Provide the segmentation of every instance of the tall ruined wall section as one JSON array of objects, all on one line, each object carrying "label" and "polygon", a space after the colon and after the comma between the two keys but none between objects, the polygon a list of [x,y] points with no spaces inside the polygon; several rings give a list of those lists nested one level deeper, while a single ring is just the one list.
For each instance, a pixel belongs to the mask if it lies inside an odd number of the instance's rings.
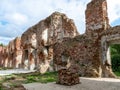
[{"label": "tall ruined wall section", "polygon": [[2,67],[3,59],[3,46],[0,46],[0,67]]},{"label": "tall ruined wall section", "polygon": [[[42,73],[46,71],[51,65],[53,61],[53,44],[55,44],[57,42],[61,42],[64,37],[71,37],[73,38],[79,34],[77,31],[76,27],[72,19],[66,18],[68,17],[64,14],[57,12],[56,12],[52,14],[52,15],[41,21],[37,24],[30,28],[24,33],[23,32],[21,39],[22,37],[21,43],[22,41],[23,53],[23,63],[24,68],[27,68],[33,70],[35,68],[39,68]],[[42,69],[45,68],[47,69]]]},{"label": "tall ruined wall section", "polygon": [[20,68],[21,61],[22,57],[21,42],[21,38],[17,37],[13,40],[11,41],[10,41],[8,45],[7,46],[3,46],[2,49],[1,53],[0,56],[1,54],[0,65],[2,67],[17,68]]},{"label": "tall ruined wall section", "polygon": [[[61,13],[56,12],[54,13],[46,19],[44,23],[45,27],[45,28],[40,27],[38,28],[42,30],[38,31],[37,35],[38,37],[38,42],[39,46],[38,53],[39,57],[38,60],[42,60],[39,62],[40,64],[44,62],[47,64],[47,63],[51,63],[52,65],[53,61],[53,45],[57,42],[62,42],[62,39],[65,37],[69,37],[73,38],[78,35],[78,33],[75,25],[74,24],[73,20],[68,18],[67,17],[65,14],[61,14]],[[47,36],[44,36],[46,32],[48,33]],[[42,53],[45,52],[47,53]],[[47,60],[48,62],[45,61]],[[51,64],[50,66],[52,66]],[[41,67],[43,67],[42,65]]]},{"label": "tall ruined wall section", "polygon": [[107,4],[106,0],[92,0],[91,2],[87,4],[87,8],[85,12],[86,18],[86,32],[89,33],[90,31],[99,30],[100,29],[105,30],[109,28],[110,27],[109,22],[107,11]]},{"label": "tall ruined wall section", "polygon": [[2,55],[1,59],[2,57],[1,61],[2,60],[0,64],[2,64],[0,66],[5,67],[7,67],[8,63],[8,46],[4,46],[2,49],[1,55]]},{"label": "tall ruined wall section", "polygon": [[9,42],[8,47],[8,62],[7,67],[18,68],[20,68],[21,60],[22,60],[22,56],[21,43],[21,38],[20,37],[16,37],[15,39]]},{"label": "tall ruined wall section", "polygon": [[[29,57],[36,53],[37,45],[36,33],[36,29],[33,27],[30,28],[25,32],[22,34],[21,39],[22,54],[22,68],[26,69],[34,67],[35,69],[35,64],[31,64],[34,63],[36,62],[32,60],[31,59],[29,63],[28,60],[29,59],[31,58]],[[31,66],[33,67],[29,67],[29,64],[33,65]],[[33,58],[36,59],[36,57]]]},{"label": "tall ruined wall section", "polygon": [[8,57],[9,61],[8,59],[8,65],[6,66],[10,67],[14,67],[15,65],[15,61],[14,56],[15,58],[14,51],[15,49],[14,40],[13,40],[9,42],[8,47],[9,48]]}]

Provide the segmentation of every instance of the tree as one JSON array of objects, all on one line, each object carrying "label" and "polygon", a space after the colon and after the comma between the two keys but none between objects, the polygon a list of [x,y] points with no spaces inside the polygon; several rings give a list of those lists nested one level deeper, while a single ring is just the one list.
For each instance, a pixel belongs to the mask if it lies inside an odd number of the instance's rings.
[{"label": "tree", "polygon": [[113,44],[115,45],[111,45],[111,59],[112,61],[111,60],[112,64],[112,68],[114,72],[120,72],[120,44]]},{"label": "tree", "polygon": [[0,45],[0,46],[4,46],[1,42]]}]

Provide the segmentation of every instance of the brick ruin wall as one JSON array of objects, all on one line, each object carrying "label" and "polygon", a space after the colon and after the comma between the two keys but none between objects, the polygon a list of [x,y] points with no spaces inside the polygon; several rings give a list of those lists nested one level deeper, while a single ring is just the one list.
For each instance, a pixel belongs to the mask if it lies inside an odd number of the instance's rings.
[{"label": "brick ruin wall", "polygon": [[[63,67],[67,67],[68,64],[75,63],[77,66],[78,64],[79,72],[80,76],[93,77],[115,77],[114,73],[113,73],[111,68],[111,64],[107,62],[107,57],[103,62],[103,54],[104,56],[107,52],[106,50],[104,54],[104,47],[102,45],[103,39],[101,38],[106,37],[112,36],[112,41],[111,38],[107,38],[111,40],[111,43],[114,39],[113,36],[117,38],[114,40],[120,40],[120,26],[116,26],[118,27],[110,28],[105,31],[99,30],[91,32],[91,35],[89,36],[86,34],[81,35],[77,36],[73,39],[69,38],[65,38],[62,43],[56,43],[54,46],[54,59],[55,65],[57,70],[61,69]],[[109,69],[106,68],[108,68],[107,64],[110,65]],[[65,65],[65,62],[69,62],[69,63]],[[105,39],[106,41],[104,42],[107,42],[107,39]],[[120,44],[120,41],[119,42]]]},{"label": "brick ruin wall", "polygon": [[2,47],[1,46],[2,50],[0,53],[0,58],[1,56],[0,61],[1,62],[0,65],[1,67],[16,68],[20,68],[21,67],[22,55],[21,42],[21,38],[17,37],[15,39],[9,42],[8,46],[3,46]]},{"label": "brick ruin wall", "polygon": [[110,60],[108,60],[107,54],[110,44],[114,44],[115,43],[120,42],[120,26],[112,27],[109,25],[109,21],[107,13],[107,4],[106,0],[92,0],[89,4],[88,2],[87,8],[85,12],[86,18],[86,30],[85,34],[79,35],[79,34],[73,21],[74,20],[68,19],[66,15],[58,12],[53,13],[52,15],[41,21],[37,24],[31,27],[25,32],[22,34],[21,38],[17,38],[9,42],[8,46],[2,47],[0,47],[0,66],[3,67],[21,68],[33,70],[35,69],[40,71],[40,73],[44,73],[47,71],[58,71],[58,83],[63,84],[69,85],[73,85],[79,83],[79,74],[80,76],[93,77],[116,77],[112,71],[111,66]]},{"label": "brick ruin wall", "polygon": [[[96,40],[94,42],[93,39],[94,38],[88,37],[85,35],[81,35],[76,37],[73,39],[69,38],[63,39],[65,40],[61,43],[59,43],[55,44],[54,48],[54,52],[58,54],[54,54],[54,59],[55,65],[58,70],[62,68],[63,67],[65,67],[64,62],[69,62],[69,64],[74,63],[77,65],[78,65],[79,69],[79,73],[81,76],[85,76],[92,77],[90,76],[97,77],[101,74],[97,73],[99,72],[100,63],[99,58],[99,54],[98,50],[99,52],[98,44]],[[67,64],[66,65],[67,67]]]},{"label": "brick ruin wall", "polygon": [[2,56],[3,58],[2,54],[3,50],[3,46],[0,46],[0,64],[2,64]]},{"label": "brick ruin wall", "polygon": [[23,50],[23,59],[22,61],[24,65],[22,66],[26,69],[34,70],[36,67],[42,73],[46,72],[49,68],[50,71],[53,71],[53,67],[51,67],[53,63],[53,47],[54,43],[58,42],[62,42],[62,39],[65,37],[70,37],[74,38],[75,36],[79,34],[77,31],[76,27],[74,23],[71,19],[67,18],[68,17],[64,14],[57,12],[55,12],[50,16],[40,22],[34,26],[28,29],[26,32],[22,34],[21,39]]}]

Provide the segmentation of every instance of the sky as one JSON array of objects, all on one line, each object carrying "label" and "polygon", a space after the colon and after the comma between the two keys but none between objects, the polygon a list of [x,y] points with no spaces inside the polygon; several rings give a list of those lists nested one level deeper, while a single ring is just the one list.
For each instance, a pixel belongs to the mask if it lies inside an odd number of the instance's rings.
[{"label": "sky", "polygon": [[[41,20],[44,19],[50,15],[54,12],[57,11],[63,13],[65,13],[69,18],[73,19],[75,23],[80,34],[84,33],[85,31],[85,11],[87,3],[91,1],[92,0],[0,0],[0,43],[2,43],[6,45],[11,40],[18,36],[22,36],[20,35],[27,30],[30,27],[34,25]],[[120,25],[120,0],[107,0],[108,6],[108,14],[110,21],[110,25],[113,26]]]}]

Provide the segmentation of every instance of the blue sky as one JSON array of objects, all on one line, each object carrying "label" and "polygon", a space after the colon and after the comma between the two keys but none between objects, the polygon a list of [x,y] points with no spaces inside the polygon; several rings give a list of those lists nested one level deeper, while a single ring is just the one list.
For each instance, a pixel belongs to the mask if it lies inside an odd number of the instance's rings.
[{"label": "blue sky", "polygon": [[[21,34],[31,26],[35,24],[41,20],[45,18],[55,11],[58,11],[66,14],[68,17],[73,19],[76,25],[78,30],[81,34],[84,33],[85,29],[85,11],[87,3],[91,1],[91,0],[55,0],[0,0],[0,43],[2,43],[6,44],[11,40],[15,38],[17,36],[21,36]],[[107,0],[108,4],[108,14],[110,19],[110,23],[112,26],[119,25],[120,25],[120,0],[116,0],[112,1],[111,0]]]}]

